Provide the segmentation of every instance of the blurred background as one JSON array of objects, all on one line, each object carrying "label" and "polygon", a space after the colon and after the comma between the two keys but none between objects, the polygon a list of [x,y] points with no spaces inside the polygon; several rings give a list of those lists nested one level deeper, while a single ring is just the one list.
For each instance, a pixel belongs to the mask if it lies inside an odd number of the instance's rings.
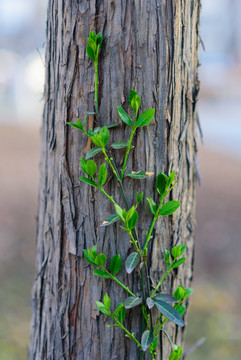
[{"label": "blurred background", "polygon": [[[185,349],[204,336],[207,341],[188,357],[193,360],[228,360],[240,360],[241,348],[241,259],[241,114],[241,0],[202,0],[201,39],[203,44],[200,48],[200,73],[201,89],[198,106],[203,138],[199,131],[199,169],[201,176],[201,185],[198,189],[197,198],[197,221],[195,271],[193,284],[194,290],[189,314]],[[45,27],[47,0],[0,0],[0,162],[1,166],[0,183],[0,360],[17,360],[26,359],[29,334],[31,289],[34,276],[36,220],[39,174],[39,136],[43,104]]]}]

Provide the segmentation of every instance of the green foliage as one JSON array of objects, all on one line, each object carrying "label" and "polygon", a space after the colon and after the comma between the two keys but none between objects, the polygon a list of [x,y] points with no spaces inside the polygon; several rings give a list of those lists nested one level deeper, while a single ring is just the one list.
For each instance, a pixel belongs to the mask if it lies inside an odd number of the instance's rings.
[{"label": "green foliage", "polygon": [[[95,69],[95,111],[87,111],[82,122],[78,119],[75,123],[69,122],[67,124],[81,131],[95,146],[87,152],[80,162],[81,169],[85,175],[78,178],[83,182],[96,188],[109,200],[115,209],[115,213],[107,217],[100,226],[109,226],[119,221],[123,222],[121,227],[130,237],[130,242],[134,249],[125,261],[125,270],[130,275],[139,264],[136,274],[140,278],[141,294],[148,294],[146,299],[136,295],[121,281],[117,277],[122,270],[122,262],[120,254],[115,254],[107,262],[107,256],[103,253],[97,253],[97,245],[89,249],[84,249],[83,253],[87,262],[94,267],[93,274],[103,279],[110,279],[128,293],[128,297],[123,302],[119,302],[113,314],[110,309],[114,305],[108,294],[104,293],[103,302],[96,301],[96,305],[100,312],[109,317],[113,323],[106,326],[113,327],[118,327],[124,331],[127,337],[136,343],[144,356],[144,352],[149,350],[152,359],[155,359],[160,330],[164,332],[170,341],[170,336],[166,330],[162,328],[164,323],[169,320],[179,326],[185,326],[181,317],[185,313],[186,307],[183,303],[192,292],[192,288],[183,289],[181,285],[175,290],[174,295],[157,293],[160,287],[170,272],[184,263],[186,258],[182,256],[186,248],[185,244],[176,245],[170,251],[165,249],[165,262],[167,269],[152,293],[150,293],[151,286],[150,282],[148,248],[150,242],[155,243],[154,229],[159,217],[173,214],[181,206],[180,202],[173,200],[169,200],[169,194],[176,184],[174,169],[169,176],[159,172],[153,185],[156,189],[157,198],[147,197],[149,214],[151,224],[146,234],[145,242],[143,247],[143,240],[138,237],[136,227],[139,216],[138,209],[143,198],[143,192],[136,194],[136,204],[130,206],[125,193],[123,176],[129,177],[135,180],[144,179],[153,174],[146,171],[130,171],[125,175],[130,151],[134,148],[132,144],[137,128],[149,125],[155,116],[155,109],[148,109],[138,115],[141,105],[140,95],[135,91],[131,89],[128,99],[129,104],[136,116],[132,118],[121,106],[117,106],[117,111],[120,118],[129,127],[125,130],[131,132],[128,141],[113,143],[109,146],[110,133],[109,129],[116,127],[118,123],[113,123],[109,125],[86,130],[86,122],[91,114],[98,120],[98,57],[103,38],[102,34],[90,31],[87,41],[86,53],[90,59],[94,61]],[[131,309],[141,304],[143,320],[142,338],[139,340],[125,327],[124,322],[126,315],[126,309]],[[125,204],[125,209],[116,202],[112,195],[108,194],[105,189],[107,178],[107,164],[118,184]],[[125,155],[120,176],[119,170],[112,155],[112,149],[125,149]],[[168,360],[179,360],[182,354],[182,348],[175,346]],[[160,312],[160,317],[154,325],[152,316],[153,306]],[[104,159],[100,165],[91,159],[99,153]],[[127,248],[126,244],[122,244],[122,237],[119,241],[121,248]],[[101,124],[102,120],[95,123]]]}]

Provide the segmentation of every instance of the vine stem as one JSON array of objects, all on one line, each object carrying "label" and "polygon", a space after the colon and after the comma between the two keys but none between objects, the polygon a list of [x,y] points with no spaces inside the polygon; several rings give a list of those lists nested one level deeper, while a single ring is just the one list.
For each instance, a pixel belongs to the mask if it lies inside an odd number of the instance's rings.
[{"label": "vine stem", "polygon": [[113,316],[112,318],[118,325],[121,329],[125,331],[128,336],[129,337],[136,343],[138,347],[140,347],[141,350],[142,348],[142,347],[138,340],[134,337],[134,335],[127,330],[118,320],[118,319]]},{"label": "vine stem", "polygon": [[154,298],[153,297],[157,291],[164,280],[168,274],[171,270],[171,266],[169,267],[168,268],[161,280],[159,282],[157,286],[153,292],[152,293],[150,297],[150,298]]},{"label": "vine stem", "polygon": [[130,294],[130,295],[135,297],[136,295],[132,292],[131,291],[131,290],[122,283],[114,276],[107,270],[102,266],[100,266],[101,269],[107,274],[108,274],[111,279],[117,283],[126,291]]},{"label": "vine stem", "polygon": [[122,170],[121,175],[121,177],[119,178],[123,179],[126,168],[126,165],[129,153],[131,149],[131,146],[132,140],[136,130],[136,126],[132,127],[131,134],[128,144],[125,156]]}]

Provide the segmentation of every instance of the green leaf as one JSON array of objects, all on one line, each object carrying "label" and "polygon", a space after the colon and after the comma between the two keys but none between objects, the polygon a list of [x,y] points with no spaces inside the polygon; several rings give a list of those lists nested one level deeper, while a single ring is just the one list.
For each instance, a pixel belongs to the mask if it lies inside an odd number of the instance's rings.
[{"label": "green leaf", "polygon": [[71,122],[67,122],[65,123],[71,126],[80,130],[82,130],[82,126],[76,124]]},{"label": "green leaf", "polygon": [[79,177],[80,180],[92,186],[96,187],[97,185],[95,182],[85,177]]},{"label": "green leaf", "polygon": [[155,215],[156,211],[156,205],[154,201],[151,197],[148,197],[147,200],[148,201],[150,206],[150,210],[153,215]]},{"label": "green leaf", "polygon": [[107,128],[112,128],[120,126],[119,125],[119,123],[113,123],[108,125],[107,124]]},{"label": "green leaf", "polygon": [[110,266],[110,270],[114,275],[118,273],[120,271],[122,263],[121,258],[119,254],[117,254],[113,256],[111,260]]},{"label": "green leaf", "polygon": [[151,352],[152,351],[153,351],[157,348],[158,344],[158,337],[155,337],[153,340],[153,341],[149,348]]},{"label": "green leaf", "polygon": [[125,264],[125,268],[127,273],[130,274],[132,272],[139,262],[140,258],[139,254],[136,252],[134,252],[130,254],[127,258]]},{"label": "green leaf", "polygon": [[95,262],[88,253],[87,249],[84,249],[83,251],[85,259],[86,259],[86,261],[92,265],[96,266],[96,263]]},{"label": "green leaf", "polygon": [[135,228],[138,218],[138,214],[135,210],[134,213],[128,222],[128,227],[131,231],[132,230]]},{"label": "green leaf", "polygon": [[170,266],[170,253],[166,248],[165,250],[165,262],[168,267]]},{"label": "green leaf", "polygon": [[126,221],[129,221],[134,214],[135,212],[135,206],[134,205],[127,211],[129,212],[127,212],[125,217]]},{"label": "green leaf", "polygon": [[106,164],[104,163],[100,166],[99,170],[98,181],[99,179],[99,183],[102,187],[105,183],[107,178],[107,173]]},{"label": "green leaf", "polygon": [[149,176],[145,174],[147,173],[143,171],[139,171],[135,172],[133,171],[131,172],[126,174],[126,176],[136,179],[143,179],[148,177]]},{"label": "green leaf", "polygon": [[130,117],[124,110],[121,106],[117,106],[117,109],[120,119],[129,126],[132,126],[133,125],[132,120]]},{"label": "green leaf", "polygon": [[119,302],[121,303],[118,303],[116,310],[114,312],[114,316],[116,316],[119,322],[122,323],[125,319],[126,314],[126,310],[124,306],[123,302]]},{"label": "green leaf", "polygon": [[100,45],[102,44],[103,40],[103,35],[100,33],[99,32],[96,36],[96,41],[97,45],[101,46]]},{"label": "green leaf", "polygon": [[94,52],[90,46],[87,46],[86,49],[87,54],[89,57],[90,58],[93,60],[95,60],[95,56]]},{"label": "green leaf", "polygon": [[154,300],[160,300],[164,302],[169,304],[176,303],[177,301],[177,299],[172,296],[168,294],[160,294],[156,295],[153,299]]},{"label": "green leaf", "polygon": [[83,156],[81,159],[80,165],[81,163],[81,168],[85,173],[91,177],[93,177],[93,176],[96,172],[97,171],[97,167],[96,163],[92,160],[85,160],[85,159]]},{"label": "green leaf", "polygon": [[171,185],[173,182],[175,178],[175,170],[173,170],[170,175],[168,179],[168,185]]},{"label": "green leaf", "polygon": [[126,309],[129,309],[134,307],[137,306],[142,303],[142,299],[138,297],[131,296],[131,297],[126,298],[124,301],[124,305]]},{"label": "green leaf", "polygon": [[89,36],[91,38],[95,41],[96,41],[96,36],[94,31],[90,31]]},{"label": "green leaf", "polygon": [[123,212],[122,208],[117,204],[114,204],[116,212],[119,218],[124,222],[124,218],[122,214]]},{"label": "green leaf", "polygon": [[96,47],[96,43],[92,38],[88,37],[87,40],[88,44],[91,48],[93,50],[94,56],[95,58]]},{"label": "green leaf", "polygon": [[159,215],[165,216],[173,214],[179,207],[181,204],[180,202],[176,201],[170,201],[166,203],[165,203],[160,210]]},{"label": "green leaf", "polygon": [[95,245],[91,248],[91,252],[94,258],[95,259],[97,255],[97,245]]},{"label": "green leaf", "polygon": [[107,279],[111,277],[105,272],[101,270],[97,269],[95,270],[94,271],[94,275],[96,275],[102,278]]},{"label": "green leaf", "polygon": [[115,149],[120,149],[124,148],[128,146],[128,143],[122,142],[119,142],[111,144],[111,147]]},{"label": "green leaf", "polygon": [[142,350],[145,352],[151,344],[153,340],[153,335],[151,331],[147,330],[142,334],[141,342]]},{"label": "green leaf", "polygon": [[110,299],[107,293],[106,292],[103,299],[104,303],[104,304],[107,309],[110,309],[111,303]]},{"label": "green leaf", "polygon": [[179,304],[176,308],[176,309],[181,317],[182,316],[185,314],[186,310],[186,306],[184,305]]},{"label": "green leaf", "polygon": [[119,216],[117,214],[113,214],[109,216],[103,221],[103,223],[99,226],[108,226],[118,221],[119,220]]},{"label": "green leaf", "polygon": [[193,292],[193,289],[191,288],[186,288],[184,293],[184,297],[186,298],[190,296]]},{"label": "green leaf", "polygon": [[129,103],[133,110],[137,113],[137,111],[138,111],[141,104],[141,99],[137,92],[132,89],[131,89],[128,99]]},{"label": "green leaf", "polygon": [[179,287],[175,290],[174,295],[175,298],[180,301],[182,300],[185,294],[185,292],[182,286],[180,284]]},{"label": "green leaf", "polygon": [[167,184],[167,179],[166,175],[160,172],[157,177],[156,182],[156,187],[157,191],[161,197],[162,196],[163,196],[166,190]]},{"label": "green leaf", "polygon": [[139,194],[137,191],[137,204],[138,206],[141,201],[143,197],[143,192]]},{"label": "green leaf", "polygon": [[155,113],[155,109],[149,109],[145,111],[138,117],[136,125],[138,127],[142,127],[146,126],[151,122],[153,118]]},{"label": "green leaf", "polygon": [[155,305],[160,312],[162,314],[169,319],[169,320],[182,327],[184,326],[184,323],[182,319],[176,309],[175,309],[165,302],[164,302],[160,300],[153,299],[155,304]]},{"label": "green leaf", "polygon": [[181,251],[181,255],[185,252],[186,248],[186,245],[184,244],[180,244],[179,247]]},{"label": "green leaf", "polygon": [[99,311],[108,316],[110,315],[110,313],[108,309],[106,308],[104,304],[98,301],[96,301],[96,304],[99,310]]},{"label": "green leaf", "polygon": [[96,256],[98,257],[95,258],[95,262],[99,267],[100,265],[100,267],[104,265],[107,259],[106,255],[102,253]]},{"label": "green leaf", "polygon": [[103,126],[99,132],[99,136],[100,136],[102,143],[103,141],[104,147],[108,142],[110,134],[108,128],[105,126]]},{"label": "green leaf", "polygon": [[89,150],[85,156],[85,159],[88,160],[95,156],[96,155],[101,152],[101,149],[99,148],[93,148]]},{"label": "green leaf", "polygon": [[181,248],[177,246],[174,246],[171,251],[171,253],[174,259],[175,259],[180,256],[181,256]]},{"label": "green leaf", "polygon": [[174,349],[169,357],[169,360],[179,360],[181,358],[182,354],[182,348],[179,346],[178,348],[176,345],[175,349]]},{"label": "green leaf", "polygon": [[183,264],[186,260],[186,259],[184,256],[183,258],[179,258],[181,259],[174,261],[171,265],[172,270],[174,268],[176,268]]}]

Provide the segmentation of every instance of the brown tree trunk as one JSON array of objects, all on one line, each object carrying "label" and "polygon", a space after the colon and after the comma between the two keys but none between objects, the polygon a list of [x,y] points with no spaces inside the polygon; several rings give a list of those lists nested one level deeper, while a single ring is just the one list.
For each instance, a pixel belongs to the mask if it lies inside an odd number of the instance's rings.
[{"label": "brown tree trunk", "polygon": [[[126,338],[119,328],[106,328],[106,318],[97,311],[95,300],[102,300],[103,292],[108,291],[114,305],[125,298],[124,292],[108,281],[97,278],[83,257],[83,249],[97,244],[98,250],[112,255],[118,253],[125,259],[129,250],[129,239],[117,224],[106,228],[99,226],[106,216],[113,213],[113,208],[98,192],[77,180],[81,175],[79,160],[88,150],[90,145],[80,132],[67,126],[66,121],[75,122],[77,117],[83,118],[85,110],[93,110],[94,98],[94,69],[85,52],[86,40],[90,29],[103,33],[104,41],[100,56],[100,88],[99,99],[100,109],[99,124],[103,125],[118,121],[116,106],[121,105],[128,110],[128,95],[131,88],[135,89],[142,97],[142,111],[153,106],[156,110],[155,120],[146,128],[139,130],[134,141],[135,148],[131,154],[128,164],[128,169],[170,173],[175,168],[179,181],[172,194],[172,198],[182,203],[180,210],[171,217],[163,217],[157,224],[149,261],[154,285],[163,274],[163,251],[179,241],[187,244],[187,262],[168,277],[162,290],[173,292],[177,285],[189,286],[192,279],[195,217],[196,149],[196,103],[199,85],[197,76],[198,60],[200,0],[94,0],[50,0],[48,8],[46,58],[46,74],[45,105],[42,128],[41,173],[37,237],[36,278],[33,291],[33,310],[29,359],[79,359],[88,360],[125,359],[132,360],[140,358],[135,345]],[[130,179],[124,181],[130,203],[134,201],[136,192],[144,191],[144,197],[151,196],[155,198],[154,176],[146,180],[134,181]],[[141,324],[140,313],[134,309],[128,312],[126,324],[137,337],[141,336]],[[143,239],[151,221],[146,202],[144,200],[138,227],[139,236]],[[170,345],[164,336],[160,342],[157,359],[167,360],[170,353]],[[123,141],[128,139],[129,130],[123,125],[111,132],[111,140]],[[140,292],[136,274],[127,276],[123,270],[120,275],[135,292]],[[183,329],[170,324],[168,328],[176,344],[183,342]],[[112,177],[107,186],[107,191],[114,194],[116,199],[121,202],[118,187]],[[116,151],[117,163],[123,159],[123,153]]]}]

